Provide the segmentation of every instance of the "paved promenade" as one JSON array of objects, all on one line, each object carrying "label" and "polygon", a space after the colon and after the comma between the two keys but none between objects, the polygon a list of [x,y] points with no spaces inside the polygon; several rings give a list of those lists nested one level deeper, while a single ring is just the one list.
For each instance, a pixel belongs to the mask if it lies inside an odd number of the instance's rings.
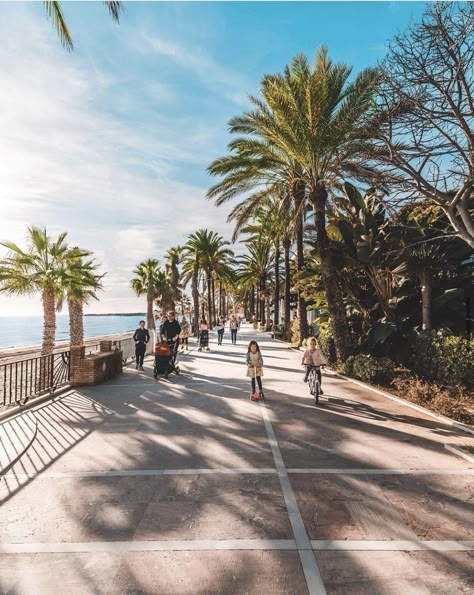
[{"label": "paved promenade", "polygon": [[[182,375],[154,382],[151,359],[147,359],[144,373],[127,366],[122,376],[109,383],[64,394],[28,413],[28,427],[37,426],[29,450],[0,478],[0,593],[40,595],[106,593],[297,595],[313,594],[408,595],[474,593],[474,553],[473,465],[445,450],[444,443],[470,443],[469,435],[350,382],[327,374],[323,378],[324,397],[316,408],[302,379],[301,355],[263,334],[257,335],[265,361],[265,404],[249,402],[249,381],[245,378],[244,353],[253,332],[246,326],[239,335],[238,345],[217,346],[211,334],[211,353],[200,353],[194,348],[180,360]],[[9,431],[21,433],[20,422]]]}]

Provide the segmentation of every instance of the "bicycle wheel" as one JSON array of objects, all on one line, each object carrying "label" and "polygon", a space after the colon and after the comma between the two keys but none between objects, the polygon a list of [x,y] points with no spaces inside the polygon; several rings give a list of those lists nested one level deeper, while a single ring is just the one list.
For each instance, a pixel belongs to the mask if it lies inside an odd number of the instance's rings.
[{"label": "bicycle wheel", "polygon": [[313,392],[314,397],[315,405],[318,405],[319,401],[320,387],[319,380],[316,380],[315,383],[314,390],[314,394]]}]

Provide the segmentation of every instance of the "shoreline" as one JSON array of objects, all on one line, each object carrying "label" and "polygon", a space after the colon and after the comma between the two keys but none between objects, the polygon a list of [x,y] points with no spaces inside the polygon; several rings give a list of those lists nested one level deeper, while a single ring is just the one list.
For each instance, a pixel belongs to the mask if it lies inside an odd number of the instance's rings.
[{"label": "shoreline", "polygon": [[[0,348],[0,364],[10,363],[12,361],[19,361],[39,356],[41,353],[41,344],[34,344],[32,345],[28,345],[5,348]],[[131,337],[134,331],[127,331],[125,332],[106,335],[99,335],[85,338],[84,343],[86,348],[96,345],[102,340],[120,340]],[[69,340],[57,341],[54,348],[55,353],[69,349]]]}]

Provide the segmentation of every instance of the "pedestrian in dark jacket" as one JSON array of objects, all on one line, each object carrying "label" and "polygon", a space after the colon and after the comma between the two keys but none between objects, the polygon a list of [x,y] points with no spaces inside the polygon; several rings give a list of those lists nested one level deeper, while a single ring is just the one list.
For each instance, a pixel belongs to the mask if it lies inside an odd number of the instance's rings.
[{"label": "pedestrian in dark jacket", "polygon": [[145,321],[141,320],[139,324],[139,328],[137,328],[133,336],[135,343],[136,369],[139,369],[143,371],[144,358],[146,350],[146,346],[150,339],[150,335],[148,329],[145,328]]}]

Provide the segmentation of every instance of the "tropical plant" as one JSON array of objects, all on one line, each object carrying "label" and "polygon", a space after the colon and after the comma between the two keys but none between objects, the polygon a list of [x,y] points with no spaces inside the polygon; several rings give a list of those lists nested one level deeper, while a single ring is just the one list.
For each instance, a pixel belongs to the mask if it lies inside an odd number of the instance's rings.
[{"label": "tropical plant", "polygon": [[90,252],[84,253],[79,259],[76,255],[80,248],[74,248],[66,253],[65,266],[65,274],[62,283],[62,292],[58,299],[57,308],[58,312],[62,309],[64,300],[67,300],[69,318],[70,340],[70,346],[82,346],[84,340],[83,307],[90,299],[98,299],[96,292],[102,288],[101,280],[105,276],[96,274],[98,266],[90,257]]},{"label": "tropical plant", "polygon": [[138,297],[145,295],[147,300],[147,329],[156,329],[153,309],[154,301],[161,293],[164,281],[163,272],[160,270],[158,260],[154,259],[147,259],[139,264],[133,272],[135,276],[130,283],[133,290]]},{"label": "tropical plant", "polygon": [[183,251],[184,259],[184,265],[183,269],[185,281],[191,280],[194,308],[195,324],[197,329],[199,313],[199,295],[198,291],[199,275],[203,273],[203,280],[207,288],[207,303],[209,323],[211,329],[216,316],[215,309],[215,279],[226,281],[232,280],[233,276],[230,260],[233,256],[233,251],[226,247],[229,243],[216,233],[206,229],[202,229],[190,235]]},{"label": "tropical plant", "polygon": [[182,286],[181,273],[179,267],[181,263],[183,251],[183,247],[177,246],[169,249],[166,254],[166,274],[171,296],[171,300],[170,309],[174,310],[177,302],[178,304],[181,300],[182,292]]},{"label": "tropical plant", "polygon": [[[364,180],[376,177],[376,172],[365,163],[364,124],[372,112],[378,84],[378,72],[369,69],[362,72],[350,83],[351,68],[343,64],[334,64],[328,59],[326,47],[318,50],[314,65],[310,67],[305,56],[298,55],[285,70],[284,75],[265,75],[261,85],[262,100],[250,97],[255,109],[230,121],[230,132],[244,135],[229,144],[230,155],[215,161],[209,168],[210,174],[224,176],[223,180],[209,190],[208,196],[216,198],[217,205],[264,184],[268,188],[288,188],[295,202],[297,245],[297,269],[302,270],[302,228],[306,199],[313,207],[321,264],[321,274],[325,288],[339,358],[343,358],[350,352],[351,342],[342,293],[338,280],[330,243],[326,231],[326,213],[328,193],[336,183],[347,178]],[[299,313],[302,330],[306,321]]]},{"label": "tropical plant", "polygon": [[54,348],[56,328],[56,308],[58,296],[62,294],[63,288],[68,276],[68,268],[74,260],[80,261],[87,253],[78,249],[70,250],[66,242],[67,233],[61,233],[54,241],[48,234],[45,228],[28,227],[27,249],[23,250],[16,244],[12,242],[0,243],[10,251],[0,263],[0,291],[14,295],[32,295],[40,292],[43,306],[43,336],[41,354],[46,355],[52,354]]},{"label": "tropical plant", "polygon": [[[73,41],[62,11],[62,3],[58,0],[43,0],[47,16],[53,23],[56,29],[62,44],[69,52],[74,49]],[[120,0],[104,0],[112,17],[117,22],[119,22],[120,14],[123,8],[123,2]]]}]

